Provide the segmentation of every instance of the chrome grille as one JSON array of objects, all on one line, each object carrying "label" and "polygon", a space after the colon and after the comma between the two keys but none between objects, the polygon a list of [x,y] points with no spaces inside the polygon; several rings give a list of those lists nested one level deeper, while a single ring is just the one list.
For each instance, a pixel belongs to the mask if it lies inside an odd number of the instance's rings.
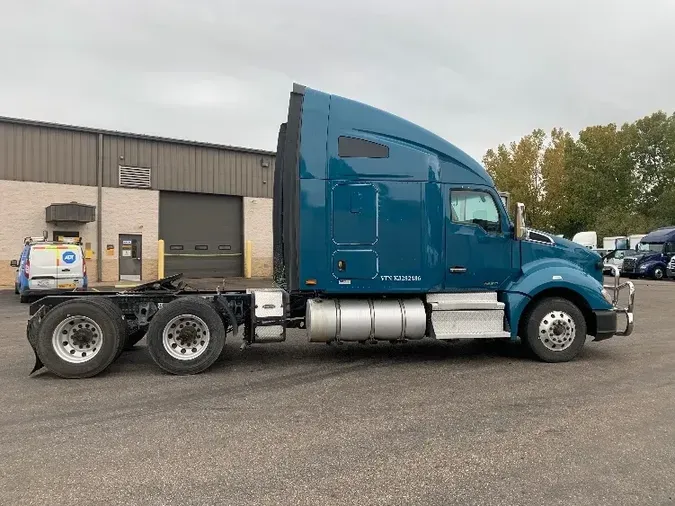
[{"label": "chrome grille", "polygon": [[636,259],[631,258],[627,258],[623,260],[622,270],[625,272],[632,272],[635,270],[636,264],[637,263]]}]

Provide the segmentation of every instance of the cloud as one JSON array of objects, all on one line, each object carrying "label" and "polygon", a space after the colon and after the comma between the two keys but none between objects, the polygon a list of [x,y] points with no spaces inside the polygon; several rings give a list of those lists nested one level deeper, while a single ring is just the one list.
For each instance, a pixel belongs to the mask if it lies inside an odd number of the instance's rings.
[{"label": "cloud", "polygon": [[669,1],[621,2],[606,0],[571,0],[556,3],[537,0],[485,0],[392,2],[370,0],[331,2],[303,0],[232,1],[122,0],[103,2],[37,0],[4,4],[0,27],[0,114],[274,150],[278,126],[285,118],[289,91],[293,81],[356,99],[388,110],[423,125],[480,158],[486,149],[517,138],[533,129],[560,126],[575,132],[588,124],[629,121],[658,109],[675,111],[675,68],[669,64],[675,36],[670,28],[675,21],[675,4]]}]

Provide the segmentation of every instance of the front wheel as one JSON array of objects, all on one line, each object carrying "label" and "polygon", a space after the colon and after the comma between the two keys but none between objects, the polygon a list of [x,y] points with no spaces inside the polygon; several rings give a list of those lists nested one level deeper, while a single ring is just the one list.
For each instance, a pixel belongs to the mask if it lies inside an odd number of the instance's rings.
[{"label": "front wheel", "polygon": [[660,280],[664,278],[664,273],[665,275],[663,268],[659,267],[656,267],[654,270],[653,275],[656,280]]},{"label": "front wheel", "polygon": [[539,301],[528,312],[525,316],[522,327],[521,338],[524,345],[541,360],[547,362],[563,362],[571,360],[577,355],[585,343],[587,328],[585,319],[579,308],[567,299],[559,298],[547,298]]}]

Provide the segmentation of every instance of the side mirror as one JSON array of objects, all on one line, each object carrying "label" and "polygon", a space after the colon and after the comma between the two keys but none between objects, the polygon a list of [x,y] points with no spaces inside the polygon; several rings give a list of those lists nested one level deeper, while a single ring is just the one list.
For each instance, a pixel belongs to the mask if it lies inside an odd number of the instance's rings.
[{"label": "side mirror", "polygon": [[11,260],[10,263],[10,267],[18,268],[19,266],[18,261],[16,260]]},{"label": "side mirror", "polygon": [[525,227],[525,204],[518,202],[516,205],[515,228],[515,235],[516,239],[522,239],[525,235],[526,232]]}]

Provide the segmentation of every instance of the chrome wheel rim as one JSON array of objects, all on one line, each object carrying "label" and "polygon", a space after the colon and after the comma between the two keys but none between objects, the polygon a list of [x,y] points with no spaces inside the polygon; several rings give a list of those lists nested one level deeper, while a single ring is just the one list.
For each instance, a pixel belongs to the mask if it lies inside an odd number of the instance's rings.
[{"label": "chrome wheel rim", "polygon": [[74,364],[79,364],[87,362],[91,360],[100,352],[103,342],[103,333],[100,327],[95,321],[88,317],[81,315],[71,315],[62,321],[54,330],[52,340],[52,345],[54,350],[59,358],[66,362]]},{"label": "chrome wheel rim", "polygon": [[204,320],[195,315],[189,314],[182,314],[175,317],[167,323],[163,331],[163,345],[166,352],[173,358],[180,360],[191,360],[195,359],[204,353],[208,346],[210,339],[210,332],[207,325]]},{"label": "chrome wheel rim", "polygon": [[663,277],[663,273],[662,269],[658,268],[655,271],[655,277],[656,279],[660,279]]},{"label": "chrome wheel rim", "polygon": [[546,348],[552,351],[558,352],[566,350],[574,341],[576,334],[576,326],[572,317],[566,313],[561,311],[551,311],[544,316],[541,321],[539,327],[539,339]]}]

